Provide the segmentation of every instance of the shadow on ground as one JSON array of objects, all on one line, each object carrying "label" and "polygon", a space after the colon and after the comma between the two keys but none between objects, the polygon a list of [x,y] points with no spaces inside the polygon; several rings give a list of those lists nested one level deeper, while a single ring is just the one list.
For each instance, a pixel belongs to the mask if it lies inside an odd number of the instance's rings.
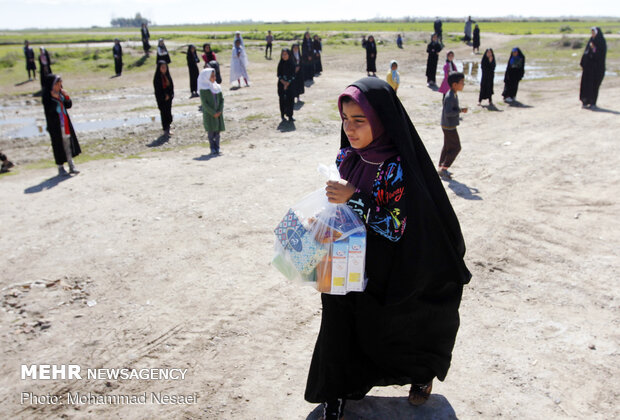
[{"label": "shadow on ground", "polygon": [[206,161],[219,157],[219,155],[213,154],[204,154],[206,155],[201,155],[203,156],[193,158],[193,160],[200,161]]},{"label": "shadow on ground", "polygon": [[[443,395],[437,394],[432,394],[428,401],[422,406],[416,407],[410,405],[406,397],[384,397],[368,396],[359,401],[347,401],[345,409],[345,414],[344,418],[347,420],[451,420],[458,419],[451,405]],[[306,418],[306,420],[317,420],[321,418],[323,414],[323,407],[319,404]]]},{"label": "shadow on ground", "polygon": [[29,187],[24,190],[24,194],[30,194],[37,193],[54,188],[54,187],[63,182],[72,178],[72,176],[68,175],[58,175],[45,180],[38,184],[34,186]]},{"label": "shadow on ground", "polygon": [[482,105],[481,104],[482,108],[486,108],[488,111],[503,112],[503,110],[501,110],[494,105],[496,104],[490,104],[488,105]]},{"label": "shadow on ground", "polygon": [[285,120],[280,122],[277,128],[278,131],[283,132],[288,132],[295,131],[296,129],[295,123],[293,121],[289,121]]},{"label": "shadow on ground", "polygon": [[616,115],[620,115],[620,112],[618,111],[602,108],[600,108],[596,106],[588,108],[586,108],[594,112],[610,113],[611,114]]},{"label": "shadow on ground", "polygon": [[448,187],[458,196],[465,199],[470,200],[484,200],[479,195],[479,190],[474,187],[470,187],[451,178],[448,183]]},{"label": "shadow on ground", "polygon": [[518,108],[533,108],[533,106],[525,104],[522,103],[516,100],[511,101],[513,102],[508,102],[507,105]]},{"label": "shadow on ground", "polygon": [[299,110],[303,107],[304,103],[304,101],[300,100],[294,104],[294,110],[298,111]]},{"label": "shadow on ground", "polygon": [[163,134],[153,141],[151,143],[147,144],[147,147],[159,147],[168,142],[170,137],[164,134]]}]

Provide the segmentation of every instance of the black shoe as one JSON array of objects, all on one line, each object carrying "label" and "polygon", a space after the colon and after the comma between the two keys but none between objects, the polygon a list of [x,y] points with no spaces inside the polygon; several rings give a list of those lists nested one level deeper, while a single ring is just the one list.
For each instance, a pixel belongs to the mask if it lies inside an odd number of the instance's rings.
[{"label": "black shoe", "polygon": [[289,118],[288,116],[288,121],[291,122],[295,121],[295,120],[291,115]]},{"label": "black shoe", "polygon": [[58,170],[58,176],[64,176],[68,175],[68,174],[64,168],[65,167],[59,167]]},{"label": "black shoe", "polygon": [[76,175],[80,173],[80,171],[78,171],[74,166],[72,169],[71,167],[69,173],[72,174]]}]

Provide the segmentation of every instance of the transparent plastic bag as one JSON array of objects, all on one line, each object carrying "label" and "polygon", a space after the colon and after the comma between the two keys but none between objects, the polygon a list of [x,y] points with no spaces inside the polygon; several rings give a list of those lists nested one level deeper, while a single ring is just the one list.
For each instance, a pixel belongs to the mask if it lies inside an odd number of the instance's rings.
[{"label": "transparent plastic bag", "polygon": [[[352,291],[363,291],[366,285],[365,268],[366,230],[362,220],[345,204],[329,203],[325,193],[326,189],[322,188],[303,197],[299,202],[292,206],[274,231],[276,237],[274,247],[275,253],[272,263],[287,278],[314,284],[319,292],[343,295]],[[340,176],[335,165],[328,167],[320,164],[319,171],[326,179],[339,180]]]}]

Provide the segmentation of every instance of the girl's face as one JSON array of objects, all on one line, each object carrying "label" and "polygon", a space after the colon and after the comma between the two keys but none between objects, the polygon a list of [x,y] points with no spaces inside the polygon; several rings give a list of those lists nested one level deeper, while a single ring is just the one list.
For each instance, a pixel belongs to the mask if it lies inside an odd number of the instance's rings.
[{"label": "girl's face", "polygon": [[239,39],[238,38],[235,42],[235,46],[238,47],[240,47],[241,43]]},{"label": "girl's face", "polygon": [[596,34],[596,32],[593,28],[593,30],[591,30],[591,38],[595,38]]},{"label": "girl's face", "polygon": [[204,48],[205,53],[206,52],[210,52],[211,50],[210,45],[206,45]]},{"label": "girl's face", "polygon": [[344,132],[345,132],[352,147],[358,149],[362,149],[369,145],[373,140],[372,128],[361,108],[355,101],[350,101],[342,104],[342,119]]},{"label": "girl's face", "polygon": [[396,63],[394,63],[393,65],[392,63],[391,70],[395,71],[396,69],[397,71],[397,67],[398,67]]},{"label": "girl's face", "polygon": [[310,35],[307,31],[304,36],[304,38],[309,39],[310,39]]},{"label": "girl's face", "polygon": [[195,53],[195,47],[191,46],[190,48],[190,52],[193,53]]},{"label": "girl's face", "polygon": [[375,41],[373,36],[369,36],[368,40],[369,42],[373,42]]},{"label": "girl's face", "polygon": [[213,84],[216,80],[216,78],[215,71],[213,71],[214,72],[211,72],[210,80]]},{"label": "girl's face", "polygon": [[513,51],[512,54],[512,56],[517,57],[518,55],[518,51]]},{"label": "girl's face", "polygon": [[62,87],[62,80],[59,80],[55,82],[52,88],[52,92],[57,94],[58,93],[61,91]]},{"label": "girl's face", "polygon": [[491,50],[487,50],[486,55],[489,60],[492,60],[493,58],[493,54]]},{"label": "girl's face", "polygon": [[433,35],[432,37],[432,41],[435,42],[439,39],[438,38],[437,35]]},{"label": "girl's face", "polygon": [[454,55],[455,54],[451,53],[447,55],[447,59],[450,61],[453,61],[454,57]]},{"label": "girl's face", "polygon": [[292,52],[294,53],[298,52],[298,46],[296,45],[292,48]]},{"label": "girl's face", "polygon": [[160,64],[159,69],[160,73],[165,74],[167,71],[167,64],[163,63],[164,64]]},{"label": "girl's face", "polygon": [[281,55],[282,60],[287,61],[289,59],[289,55],[287,51],[283,51]]}]

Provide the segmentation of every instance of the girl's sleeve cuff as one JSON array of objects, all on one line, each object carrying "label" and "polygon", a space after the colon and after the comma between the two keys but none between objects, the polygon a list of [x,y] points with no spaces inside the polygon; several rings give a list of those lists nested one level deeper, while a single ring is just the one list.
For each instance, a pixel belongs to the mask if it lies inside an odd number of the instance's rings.
[{"label": "girl's sleeve cuff", "polygon": [[371,206],[373,202],[373,198],[371,195],[362,193],[358,188],[356,190],[350,199],[348,200],[347,205],[359,215],[363,219],[361,220],[367,221]]}]

